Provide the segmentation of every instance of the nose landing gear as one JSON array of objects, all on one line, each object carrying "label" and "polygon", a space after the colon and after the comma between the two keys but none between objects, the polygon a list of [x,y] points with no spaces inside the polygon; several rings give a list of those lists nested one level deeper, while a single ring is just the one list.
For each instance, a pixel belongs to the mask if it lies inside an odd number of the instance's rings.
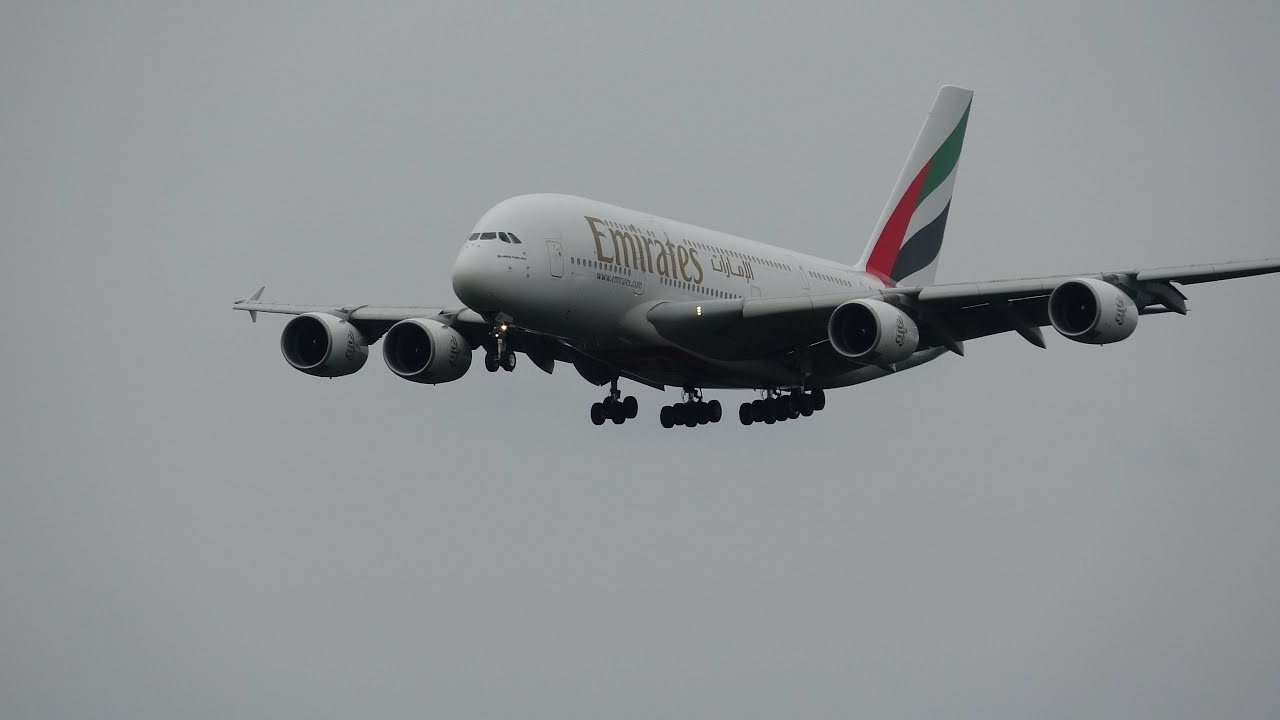
[{"label": "nose landing gear", "polygon": [[616,376],[611,383],[610,394],[601,402],[594,403],[591,407],[590,412],[591,421],[598,426],[604,424],[606,420],[610,420],[615,424],[622,424],[627,420],[637,417],[638,411],[638,402],[634,396],[621,397],[621,393],[617,386],[618,382]]},{"label": "nose landing gear", "polygon": [[695,388],[685,388],[683,392],[684,401],[670,406],[664,406],[660,412],[660,423],[665,428],[670,428],[676,425],[683,425],[691,428],[699,425],[720,422],[723,413],[721,405],[718,400],[704,401],[701,392]]},{"label": "nose landing gear", "polygon": [[514,370],[517,364],[517,357],[511,348],[506,336],[508,326],[505,321],[495,326],[492,335],[494,340],[493,347],[486,351],[484,362],[486,370],[490,372],[495,372],[500,368],[510,372]]},{"label": "nose landing gear", "polygon": [[764,398],[741,404],[739,412],[740,422],[745,426],[759,421],[771,425],[775,423],[797,418],[802,416],[807,417],[825,408],[826,402],[825,393],[820,388],[809,392],[794,390],[787,395],[775,390],[767,390]]}]

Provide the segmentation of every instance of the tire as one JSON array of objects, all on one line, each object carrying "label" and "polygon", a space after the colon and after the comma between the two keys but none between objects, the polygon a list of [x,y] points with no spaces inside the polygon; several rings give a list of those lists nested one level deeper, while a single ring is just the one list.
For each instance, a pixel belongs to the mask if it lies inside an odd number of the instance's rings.
[{"label": "tire", "polygon": [[756,422],[762,422],[766,419],[767,415],[765,408],[764,400],[758,399],[750,403],[752,420]]},{"label": "tire", "polygon": [[739,418],[742,425],[747,426],[751,425],[753,421],[753,415],[751,405],[750,403],[745,402],[740,405],[739,414]]},{"label": "tire", "polygon": [[517,355],[513,352],[508,352],[505,357],[501,358],[501,362],[503,369],[509,372],[513,371],[517,364]]},{"label": "tire", "polygon": [[603,425],[606,419],[605,409],[602,403],[597,402],[592,404],[590,411],[590,417],[593,424],[598,426]]},{"label": "tire", "polygon": [[675,423],[673,415],[673,409],[669,406],[662,406],[659,416],[662,427],[669,429],[673,427]]},{"label": "tire", "polygon": [[678,403],[671,406],[671,415],[674,425],[685,425],[687,418],[687,409],[684,403]]},{"label": "tire", "polygon": [[767,423],[771,420],[776,422],[784,416],[780,411],[779,402],[773,398],[762,400]]},{"label": "tire", "polygon": [[708,403],[708,407],[710,411],[710,421],[713,423],[718,423],[722,419],[723,411],[721,404],[718,400],[713,400]]},{"label": "tire", "polygon": [[790,395],[779,395],[776,399],[779,415],[783,417],[789,416],[793,406],[793,397]]},{"label": "tire", "polygon": [[622,406],[628,419],[633,419],[637,417],[638,413],[638,403],[634,396],[627,396],[623,401]]},{"label": "tire", "polygon": [[813,405],[814,411],[819,412],[825,408],[826,403],[826,399],[824,391],[820,389],[812,391],[811,396],[813,400]]},{"label": "tire", "polygon": [[615,405],[610,413],[610,418],[614,424],[619,425],[623,424],[627,420],[627,416],[622,412],[623,408],[619,405]]},{"label": "tire", "polygon": [[500,364],[496,353],[492,352],[488,352],[485,354],[484,363],[485,367],[488,372],[496,372],[499,368]]},{"label": "tire", "polygon": [[812,415],[814,411],[814,405],[812,396],[805,394],[800,396],[799,401],[800,414],[803,416],[808,417]]}]

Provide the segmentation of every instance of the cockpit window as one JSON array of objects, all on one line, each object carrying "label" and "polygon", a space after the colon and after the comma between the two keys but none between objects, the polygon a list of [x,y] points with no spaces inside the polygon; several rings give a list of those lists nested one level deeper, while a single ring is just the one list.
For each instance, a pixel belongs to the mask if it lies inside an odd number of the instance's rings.
[{"label": "cockpit window", "polygon": [[521,240],[513,233],[499,231],[491,232],[475,233],[470,236],[470,240],[491,240],[498,239],[505,243],[514,244],[522,244]]}]

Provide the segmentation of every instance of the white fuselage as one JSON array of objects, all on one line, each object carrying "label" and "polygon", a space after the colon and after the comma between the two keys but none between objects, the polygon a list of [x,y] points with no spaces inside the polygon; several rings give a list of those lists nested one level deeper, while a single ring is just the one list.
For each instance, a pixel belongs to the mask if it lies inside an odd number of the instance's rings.
[{"label": "white fuselage", "polygon": [[[490,317],[500,317],[532,331],[562,338],[580,349],[668,384],[735,387],[788,386],[800,380],[795,371],[775,361],[723,362],[700,357],[674,347],[647,327],[643,319],[648,309],[663,301],[716,301],[874,291],[886,287],[881,280],[848,265],[633,210],[568,195],[541,194],[513,197],[493,207],[480,219],[459,254],[451,275],[454,291],[467,306]],[[882,369],[841,362],[834,372],[811,380],[826,387],[851,384],[883,375]],[[912,359],[911,366],[938,356],[932,350]]]}]

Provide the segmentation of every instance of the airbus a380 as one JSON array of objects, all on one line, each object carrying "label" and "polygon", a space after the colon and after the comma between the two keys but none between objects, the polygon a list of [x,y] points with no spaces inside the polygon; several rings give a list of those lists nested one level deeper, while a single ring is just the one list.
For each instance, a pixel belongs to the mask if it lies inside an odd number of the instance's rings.
[{"label": "airbus a380", "polygon": [[384,359],[391,372],[411,382],[434,384],[458,380],[471,368],[473,353],[483,349],[486,370],[513,370],[520,352],[549,374],[558,361],[571,363],[587,382],[610,387],[607,397],[589,408],[593,424],[623,423],[639,412],[635,396],[621,397],[620,378],[659,389],[680,388],[682,401],[661,408],[662,427],[702,425],[722,419],[720,402],[703,400],[703,389],[752,389],[760,397],[737,408],[741,424],[772,423],[814,414],[826,405],[826,390],[853,385],[919,366],[949,352],[963,355],[963,341],[1011,331],[1043,349],[1045,325],[1076,342],[1101,345],[1129,338],[1143,314],[1187,313],[1183,285],[1280,271],[1280,258],[1064,276],[954,284],[934,284],[972,98],[970,90],[946,85],[938,94],[862,257],[853,264],[824,259],[629,209],[568,195],[525,195],[503,201],[484,214],[463,244],[450,276],[461,307],[444,308],[273,304],[261,301],[262,289],[233,306],[239,310],[294,315],[282,330],[281,349],[289,365],[303,373],[328,378],[353,374],[366,363],[369,345],[382,338]]}]

